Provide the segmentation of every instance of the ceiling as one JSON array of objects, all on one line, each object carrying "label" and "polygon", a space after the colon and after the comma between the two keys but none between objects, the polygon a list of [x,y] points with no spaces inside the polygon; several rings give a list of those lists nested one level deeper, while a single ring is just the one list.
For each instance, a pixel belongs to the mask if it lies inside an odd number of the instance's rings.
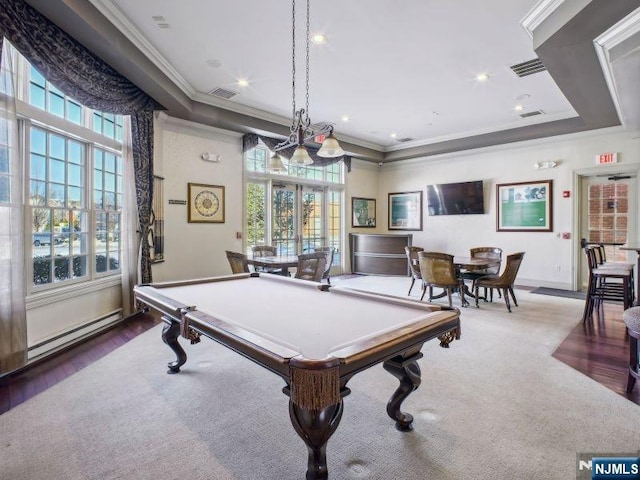
[{"label": "ceiling", "polygon": [[[594,48],[593,40],[627,16],[640,17],[640,0],[617,0],[613,3],[581,0],[457,0],[453,3],[433,0],[328,0],[311,2],[311,34],[322,33],[327,39],[326,44],[310,46],[309,114],[313,123],[334,123],[337,136],[351,154],[375,161],[388,161],[623,124],[626,129],[638,130],[640,100],[635,92],[640,79],[638,19],[614,28],[602,47]],[[171,114],[225,128],[286,135],[292,112],[291,0],[190,0],[184,3],[173,0],[27,0],[159,101]],[[297,108],[304,106],[305,59],[304,55],[305,1],[296,0]],[[519,78],[509,66],[540,57],[547,70]],[[227,100],[207,94],[218,87],[238,94]],[[489,79],[480,83],[475,76],[487,73]],[[237,85],[240,78],[250,82],[245,88]]]}]

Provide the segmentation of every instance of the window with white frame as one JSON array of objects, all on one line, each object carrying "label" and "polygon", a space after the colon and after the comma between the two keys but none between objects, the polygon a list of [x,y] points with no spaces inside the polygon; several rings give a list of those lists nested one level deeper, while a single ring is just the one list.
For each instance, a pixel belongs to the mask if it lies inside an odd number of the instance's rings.
[{"label": "window with white frame", "polygon": [[[91,110],[61,92],[14,50],[17,59],[18,84],[23,88],[17,88],[17,110],[23,145],[27,202],[25,235],[28,263],[26,270],[31,279],[29,291],[33,292],[120,274],[122,245],[120,234],[123,196],[122,116]],[[3,172],[8,169],[7,160],[3,154],[3,139],[0,137],[0,202],[4,191]]]}]

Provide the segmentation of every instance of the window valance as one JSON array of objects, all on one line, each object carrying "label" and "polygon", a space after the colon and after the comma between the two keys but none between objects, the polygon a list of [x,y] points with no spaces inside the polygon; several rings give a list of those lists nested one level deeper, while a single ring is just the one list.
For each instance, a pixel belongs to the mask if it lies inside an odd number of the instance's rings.
[{"label": "window valance", "polygon": [[[252,133],[248,133],[243,136],[243,153],[257,146],[261,142],[268,148],[273,151],[278,144],[283,141],[280,139]],[[351,156],[347,155],[334,158],[329,158],[319,157],[317,153],[319,149],[317,148],[306,146],[308,152],[313,161],[313,166],[319,166],[321,167],[329,165],[342,161],[345,165],[349,173],[351,170]],[[293,155],[295,148],[294,146],[278,151],[283,158],[288,159]]]}]

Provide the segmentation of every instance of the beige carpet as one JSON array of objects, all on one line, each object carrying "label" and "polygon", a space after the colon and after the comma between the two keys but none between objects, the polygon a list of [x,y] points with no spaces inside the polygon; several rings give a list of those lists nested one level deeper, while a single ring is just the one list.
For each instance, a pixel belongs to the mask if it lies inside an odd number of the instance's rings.
[{"label": "beige carpet", "polygon": [[[349,384],[353,394],[345,399],[345,414],[327,449],[331,479],[417,480],[490,479],[575,479],[576,452],[634,452],[640,444],[640,408],[551,357],[551,353],[581,317],[582,301],[517,292],[520,305],[509,315],[501,301],[462,310],[463,337],[446,351],[433,342],[423,348],[422,386],[407,399],[403,408],[416,416],[413,433],[397,432],[384,409],[397,381],[378,365],[355,377]],[[209,340],[186,348],[190,358],[180,375],[167,375],[165,365],[172,355],[160,339],[160,325],[69,378],[0,417],[0,478],[10,480],[77,480],[81,479],[164,480],[298,480],[304,478],[307,451],[289,423],[286,398],[281,392],[281,379]],[[405,296],[409,279],[363,277],[337,282]]]}]

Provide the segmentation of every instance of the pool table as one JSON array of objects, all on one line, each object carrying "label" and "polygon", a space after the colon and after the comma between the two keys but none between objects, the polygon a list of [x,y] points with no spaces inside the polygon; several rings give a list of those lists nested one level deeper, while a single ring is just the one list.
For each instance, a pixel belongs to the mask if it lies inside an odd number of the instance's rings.
[{"label": "pool table", "polygon": [[460,336],[459,310],[411,300],[336,286],[329,286],[281,276],[251,273],[184,281],[139,285],[134,288],[136,300],[161,313],[164,324],[162,339],[175,353],[176,359],[168,364],[168,373],[177,373],[187,360],[187,355],[178,341],[179,335],[196,344],[203,335],[216,341],[281,377],[285,384],[283,391],[289,398],[289,414],[294,429],[306,444],[308,451],[307,480],[327,479],[326,444],[338,426],[343,412],[343,398],[351,392],[346,385],[354,375],[379,363],[401,382],[387,404],[387,412],[401,431],[412,430],[413,416],[400,410],[401,404],[419,385],[421,372],[416,360],[422,357],[421,348],[426,341],[437,338],[443,348]]}]

